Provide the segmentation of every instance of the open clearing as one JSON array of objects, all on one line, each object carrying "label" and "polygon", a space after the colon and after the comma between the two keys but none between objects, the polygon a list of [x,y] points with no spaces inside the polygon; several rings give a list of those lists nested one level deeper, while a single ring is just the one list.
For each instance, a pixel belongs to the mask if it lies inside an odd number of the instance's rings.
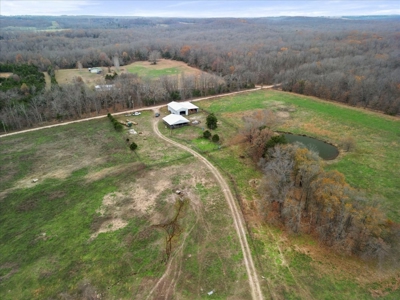
[{"label": "open clearing", "polygon": [[201,71],[195,68],[188,66],[186,63],[177,61],[164,59],[158,60],[156,65],[152,65],[149,61],[139,61],[129,65],[122,67],[127,71],[131,73],[136,73],[140,77],[148,77],[152,78],[156,77],[172,75],[179,75],[183,73],[189,75],[200,75]]},{"label": "open clearing", "polygon": [[[213,292],[213,298],[228,298],[251,299],[247,276],[239,243],[226,202],[219,187],[208,170],[190,155],[158,139],[151,130],[152,114],[147,112],[135,118],[137,131],[143,133],[135,136],[115,132],[111,123],[106,119],[68,125],[62,128],[52,128],[20,135],[2,138],[0,146],[1,159],[0,216],[3,227],[0,236],[0,295],[2,299],[90,298],[146,299],[173,298],[181,299],[209,298],[208,292]],[[129,150],[126,139],[134,140],[139,146],[136,154]],[[181,195],[175,193],[180,189]],[[170,237],[170,243],[165,242]]]},{"label": "open clearing", "polygon": [[[145,78],[156,78],[162,76],[187,74],[188,75],[197,75],[202,74],[200,70],[193,68],[182,62],[164,59],[160,59],[155,66],[147,61],[139,61],[125,66],[121,66],[119,71],[116,71],[114,67],[110,67],[111,73],[115,70],[118,74],[130,72],[131,73],[136,74],[140,77]],[[102,67],[102,74],[96,74],[89,72],[87,68],[80,69],[63,69],[56,71],[56,79],[59,84],[68,84],[73,82],[75,77],[81,77],[84,83],[93,88],[96,85],[107,84],[104,78],[108,71],[108,67]]]},{"label": "open clearing", "polygon": [[14,74],[10,72],[0,72],[0,78],[8,78]]}]

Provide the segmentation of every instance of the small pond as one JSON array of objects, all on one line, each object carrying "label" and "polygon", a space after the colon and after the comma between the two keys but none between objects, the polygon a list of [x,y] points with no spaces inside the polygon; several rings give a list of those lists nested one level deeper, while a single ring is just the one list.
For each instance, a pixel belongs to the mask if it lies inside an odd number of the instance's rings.
[{"label": "small pond", "polygon": [[334,146],[323,141],[313,138],[305,136],[292,134],[284,133],[284,135],[286,139],[289,143],[292,143],[299,142],[303,144],[309,149],[314,151],[317,152],[322,159],[327,160],[335,159],[338,155],[339,153],[338,149]]}]

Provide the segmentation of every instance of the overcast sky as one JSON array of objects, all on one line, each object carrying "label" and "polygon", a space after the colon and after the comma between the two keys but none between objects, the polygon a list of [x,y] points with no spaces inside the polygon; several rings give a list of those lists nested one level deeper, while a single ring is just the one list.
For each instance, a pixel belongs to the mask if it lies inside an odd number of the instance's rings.
[{"label": "overcast sky", "polygon": [[122,1],[104,0],[84,0],[80,1],[70,0],[59,1],[55,0],[40,0],[32,1],[10,0],[0,0],[0,15],[87,15],[110,16],[133,16],[188,17],[241,17],[245,18],[275,16],[329,16],[360,15],[385,15],[400,14],[400,0],[370,1],[371,0],[357,1],[348,0],[336,1],[265,1],[218,1],[214,0],[202,1],[138,1],[126,0]]}]

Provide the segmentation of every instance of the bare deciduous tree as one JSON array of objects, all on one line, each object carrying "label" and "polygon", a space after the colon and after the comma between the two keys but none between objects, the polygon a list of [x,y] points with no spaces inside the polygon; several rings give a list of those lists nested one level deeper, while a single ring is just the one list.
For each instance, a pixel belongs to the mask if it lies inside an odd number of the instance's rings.
[{"label": "bare deciduous tree", "polygon": [[150,52],[149,56],[149,60],[151,63],[152,64],[157,64],[157,60],[160,59],[161,55],[160,51],[156,50],[154,50]]}]

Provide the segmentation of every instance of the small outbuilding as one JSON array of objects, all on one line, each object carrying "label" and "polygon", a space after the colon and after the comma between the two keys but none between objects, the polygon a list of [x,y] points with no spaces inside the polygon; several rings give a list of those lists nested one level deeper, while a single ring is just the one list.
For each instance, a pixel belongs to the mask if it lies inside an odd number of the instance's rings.
[{"label": "small outbuilding", "polygon": [[94,68],[88,68],[89,72],[96,74],[101,74],[102,72],[102,68],[96,67]]},{"label": "small outbuilding", "polygon": [[96,85],[95,88],[96,91],[109,91],[113,89],[114,87],[114,85],[112,84],[110,85]]},{"label": "small outbuilding", "polygon": [[184,116],[173,114],[171,114],[163,118],[164,123],[171,129],[177,128],[189,125],[190,121],[183,117]]},{"label": "small outbuilding", "polygon": [[180,115],[188,115],[193,113],[197,113],[199,108],[190,102],[177,102],[173,101],[168,104],[168,110],[171,114]]}]

